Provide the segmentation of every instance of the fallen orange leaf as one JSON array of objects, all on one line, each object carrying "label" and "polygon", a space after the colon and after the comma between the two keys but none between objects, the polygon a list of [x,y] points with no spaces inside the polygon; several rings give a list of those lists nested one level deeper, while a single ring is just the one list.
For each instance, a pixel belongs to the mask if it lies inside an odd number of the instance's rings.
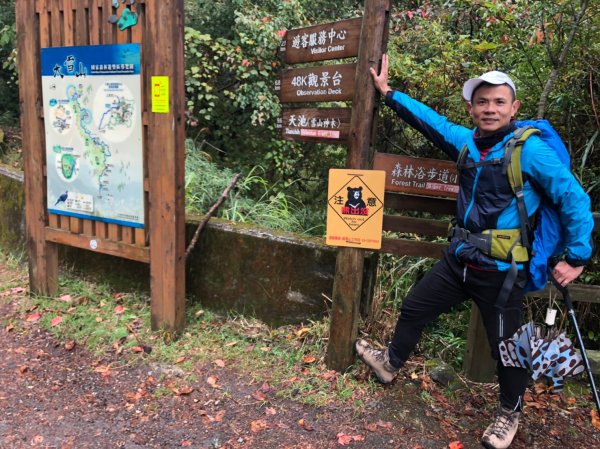
[{"label": "fallen orange leaf", "polygon": [[336,436],[337,438],[337,442],[341,445],[347,445],[351,443],[352,441],[352,437],[348,435],[342,433],[338,433]]},{"label": "fallen orange leaf", "polygon": [[251,394],[251,396],[252,398],[258,401],[265,401],[267,398],[265,394],[262,391],[258,390]]},{"label": "fallen orange leaf", "polygon": [[103,376],[107,376],[110,375],[111,369],[110,365],[101,365],[95,368],[95,372],[102,374]]},{"label": "fallen orange leaf", "polygon": [[377,428],[377,424],[375,423],[371,423],[369,424],[365,424],[365,429],[371,432],[376,432]]},{"label": "fallen orange leaf", "polygon": [[463,444],[459,441],[454,441],[450,443],[449,444],[449,449],[464,449],[464,448]]},{"label": "fallen orange leaf", "polygon": [[62,317],[60,316],[58,316],[54,318],[50,321],[51,326],[53,326],[53,327],[61,324],[62,322]]},{"label": "fallen orange leaf", "polygon": [[303,430],[309,431],[309,432],[314,430],[314,427],[305,421],[304,418],[301,418],[298,422],[299,425],[305,429]]},{"label": "fallen orange leaf", "polygon": [[382,428],[388,429],[392,428],[393,425],[392,422],[387,421],[383,421],[379,420],[377,423],[378,426]]},{"label": "fallen orange leaf", "polygon": [[315,362],[316,361],[316,357],[312,356],[306,356],[303,358],[303,362],[307,364],[310,364]]},{"label": "fallen orange leaf", "polygon": [[337,437],[337,442],[341,445],[347,445],[351,443],[353,441],[363,441],[364,439],[365,438],[361,435],[348,435],[343,433],[339,433],[335,436]]},{"label": "fallen orange leaf", "polygon": [[16,287],[0,292],[0,297],[4,297],[13,294],[25,292],[25,289],[22,287]]},{"label": "fallen orange leaf", "polygon": [[339,375],[337,371],[333,370],[329,370],[321,376],[320,376],[323,380],[327,381],[331,381],[337,379],[338,375]]},{"label": "fallen orange leaf", "polygon": [[267,428],[267,424],[266,420],[257,420],[251,422],[251,432],[256,433],[266,429]]},{"label": "fallen orange leaf", "polygon": [[311,330],[308,328],[302,328],[297,331],[296,332],[296,337],[301,338]]},{"label": "fallen orange leaf", "polygon": [[34,313],[27,316],[26,319],[27,322],[34,322],[38,321],[41,317],[41,314],[37,313]]},{"label": "fallen orange leaf", "polygon": [[596,409],[591,411],[592,425],[595,427],[599,429],[600,429],[600,417]]},{"label": "fallen orange leaf", "polygon": [[114,309],[114,313],[116,314],[120,314],[124,313],[125,309],[125,307],[121,305],[117,305]]},{"label": "fallen orange leaf", "polygon": [[172,391],[178,396],[191,394],[194,390],[194,388],[190,386],[184,386],[180,388],[174,388]]}]

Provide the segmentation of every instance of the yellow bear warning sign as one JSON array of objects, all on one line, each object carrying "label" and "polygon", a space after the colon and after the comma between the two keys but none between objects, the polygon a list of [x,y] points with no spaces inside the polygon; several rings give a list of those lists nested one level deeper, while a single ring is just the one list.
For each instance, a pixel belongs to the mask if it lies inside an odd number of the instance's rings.
[{"label": "yellow bear warning sign", "polygon": [[329,174],[326,241],[327,245],[377,249],[381,249],[381,240],[383,220],[383,201],[385,185],[385,171],[371,170],[330,169]]}]

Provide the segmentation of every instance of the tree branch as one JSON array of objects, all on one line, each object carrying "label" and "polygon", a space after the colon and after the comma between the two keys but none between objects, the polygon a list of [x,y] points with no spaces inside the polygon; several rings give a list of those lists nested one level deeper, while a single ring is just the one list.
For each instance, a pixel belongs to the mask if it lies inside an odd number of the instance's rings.
[{"label": "tree branch", "polygon": [[537,119],[540,119],[544,117],[546,110],[549,95],[557,81],[561,69],[567,56],[577,31],[585,13],[589,3],[589,0],[582,0],[580,11],[579,11],[575,18],[572,28],[559,56],[554,64],[538,103]]},{"label": "tree branch", "polygon": [[205,225],[209,220],[216,212],[228,196],[230,191],[234,188],[241,176],[241,173],[237,173],[234,177],[228,186],[223,192],[220,197],[217,201],[205,215],[199,224],[197,228],[191,241],[186,250],[186,260],[189,255],[195,246],[199,237],[201,231]]}]

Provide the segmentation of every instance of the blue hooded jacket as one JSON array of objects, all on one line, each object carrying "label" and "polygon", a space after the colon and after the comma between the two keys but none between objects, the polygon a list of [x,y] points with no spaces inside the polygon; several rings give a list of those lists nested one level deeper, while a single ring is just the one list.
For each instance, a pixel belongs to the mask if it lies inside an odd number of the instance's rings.
[{"label": "blue hooded jacket", "polygon": [[[562,226],[566,261],[573,266],[585,265],[592,256],[591,232],[594,226],[589,197],[565,164],[559,158],[555,151],[538,136],[534,135],[528,138],[523,146],[521,156],[521,167],[524,179],[524,200],[529,217],[535,214],[542,200],[549,202],[557,212]],[[456,217],[457,225],[475,233],[488,229],[520,229],[520,221],[515,197],[501,164],[492,164],[461,171]],[[445,153],[451,160],[456,161],[462,148],[466,145],[468,150],[468,159],[477,162],[482,159],[474,140],[474,130],[453,123],[424,104],[399,91],[389,91],[384,100],[403,120],[420,132]],[[454,238],[450,243],[449,251],[461,262],[471,264],[484,269],[506,271],[510,264],[487,256],[469,243]],[[506,143],[514,134],[510,133],[500,142],[493,146],[485,156],[484,161],[503,157]]]}]

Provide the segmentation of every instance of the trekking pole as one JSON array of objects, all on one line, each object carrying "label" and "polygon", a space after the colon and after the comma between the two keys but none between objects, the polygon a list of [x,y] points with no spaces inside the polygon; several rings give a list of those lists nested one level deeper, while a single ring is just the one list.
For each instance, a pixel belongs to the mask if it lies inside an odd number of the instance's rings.
[{"label": "trekking pole", "polygon": [[596,388],[593,374],[590,365],[586,350],[585,349],[579,326],[576,318],[572,302],[568,288],[561,285],[558,282],[550,272],[550,277],[552,282],[562,295],[569,316],[574,327],[575,331],[580,347],[581,353],[588,376],[590,385],[596,406],[598,412],[600,415],[600,399]]}]

